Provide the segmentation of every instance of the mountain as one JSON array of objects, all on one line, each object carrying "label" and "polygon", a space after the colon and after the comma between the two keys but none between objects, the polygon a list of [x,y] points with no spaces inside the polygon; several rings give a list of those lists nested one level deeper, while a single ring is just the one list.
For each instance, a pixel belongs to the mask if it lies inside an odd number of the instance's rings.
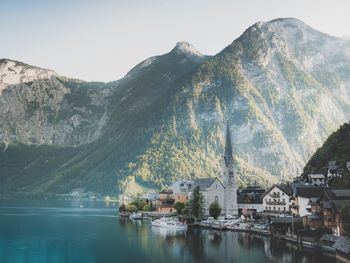
[{"label": "mountain", "polygon": [[[192,45],[180,41],[169,53],[147,59],[134,67],[123,79],[108,83],[91,83],[62,77],[51,71],[8,60],[3,60],[0,69],[2,88],[0,99],[0,141],[5,149],[0,154],[0,179],[5,183],[0,186],[0,192],[43,193],[67,192],[76,187],[107,193],[136,189],[140,186],[162,186],[176,179],[219,175],[223,152],[225,123],[229,119],[233,140],[233,147],[240,185],[257,184],[266,186],[277,181],[290,178],[299,173],[310,156],[335,129],[350,118],[350,42],[317,31],[297,19],[285,18],[265,22],[259,22],[250,27],[238,38],[216,55],[212,56],[201,55]],[[13,79],[12,83],[2,79]]]}]

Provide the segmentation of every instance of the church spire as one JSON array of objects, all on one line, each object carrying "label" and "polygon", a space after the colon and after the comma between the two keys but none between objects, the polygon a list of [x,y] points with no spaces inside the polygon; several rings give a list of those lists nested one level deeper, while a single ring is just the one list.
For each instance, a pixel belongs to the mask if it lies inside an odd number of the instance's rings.
[{"label": "church spire", "polygon": [[233,164],[233,159],[232,146],[230,134],[229,125],[228,119],[227,121],[227,129],[226,134],[225,151],[224,155],[225,165],[228,166],[229,164]]}]

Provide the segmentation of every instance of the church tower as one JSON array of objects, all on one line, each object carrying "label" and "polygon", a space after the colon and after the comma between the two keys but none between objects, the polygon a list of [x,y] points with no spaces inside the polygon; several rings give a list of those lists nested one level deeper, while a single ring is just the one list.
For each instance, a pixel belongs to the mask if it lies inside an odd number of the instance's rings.
[{"label": "church tower", "polygon": [[237,177],[234,165],[234,161],[233,156],[231,139],[228,120],[227,122],[227,126],[225,146],[224,159],[222,170],[222,178],[225,189],[224,195],[225,197],[225,205],[224,209],[225,214],[230,215],[238,215],[237,194]]}]

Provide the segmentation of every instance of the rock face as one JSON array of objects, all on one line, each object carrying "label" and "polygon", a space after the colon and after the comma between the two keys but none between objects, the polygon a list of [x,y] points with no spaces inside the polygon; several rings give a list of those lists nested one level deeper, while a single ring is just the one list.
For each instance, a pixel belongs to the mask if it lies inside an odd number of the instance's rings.
[{"label": "rock face", "polygon": [[13,143],[34,144],[40,145],[43,144],[63,146],[75,146],[88,143],[97,140],[101,135],[102,130],[108,119],[107,106],[111,92],[111,88],[105,88],[106,85],[101,83],[87,83],[58,76],[54,71],[30,66],[19,62],[8,60],[0,60],[0,90],[2,93],[0,97],[0,141],[6,145]]},{"label": "rock face", "polygon": [[[282,178],[290,178],[300,172],[305,162],[327,136],[350,118],[350,42],[318,32],[297,19],[288,18],[254,24],[220,53],[211,57],[202,55],[188,43],[180,42],[169,53],[147,59],[136,66],[120,81],[108,83],[89,83],[64,78],[51,71],[33,67],[17,62],[0,60],[2,94],[0,98],[0,142],[9,147],[0,156],[0,162],[6,166],[0,168],[0,177],[6,181],[6,191],[51,192],[65,192],[75,187],[83,186],[92,190],[111,192],[124,187],[127,182],[136,182],[142,185],[164,185],[177,178],[199,177],[219,174],[224,138],[224,127],[227,119],[231,124],[235,158],[241,185],[257,183],[265,186]],[[23,152],[20,166],[4,161],[17,158],[19,151]],[[37,156],[47,155],[41,161],[32,158],[33,150]],[[18,172],[25,167],[26,173]],[[48,168],[44,174],[41,167]]]}]

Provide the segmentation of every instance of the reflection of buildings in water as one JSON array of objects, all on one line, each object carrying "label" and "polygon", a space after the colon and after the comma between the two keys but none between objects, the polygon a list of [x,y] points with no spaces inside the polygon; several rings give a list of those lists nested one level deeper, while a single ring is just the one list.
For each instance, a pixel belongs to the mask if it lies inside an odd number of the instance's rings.
[{"label": "reflection of buildings in water", "polygon": [[264,247],[264,252],[266,256],[270,259],[272,259],[271,245],[270,240],[269,238],[265,238],[263,239]]},{"label": "reflection of buildings in water", "polygon": [[184,236],[186,233],[186,231],[184,230],[173,229],[160,227],[151,227],[151,231],[159,236],[162,236],[163,238],[179,236]]}]

